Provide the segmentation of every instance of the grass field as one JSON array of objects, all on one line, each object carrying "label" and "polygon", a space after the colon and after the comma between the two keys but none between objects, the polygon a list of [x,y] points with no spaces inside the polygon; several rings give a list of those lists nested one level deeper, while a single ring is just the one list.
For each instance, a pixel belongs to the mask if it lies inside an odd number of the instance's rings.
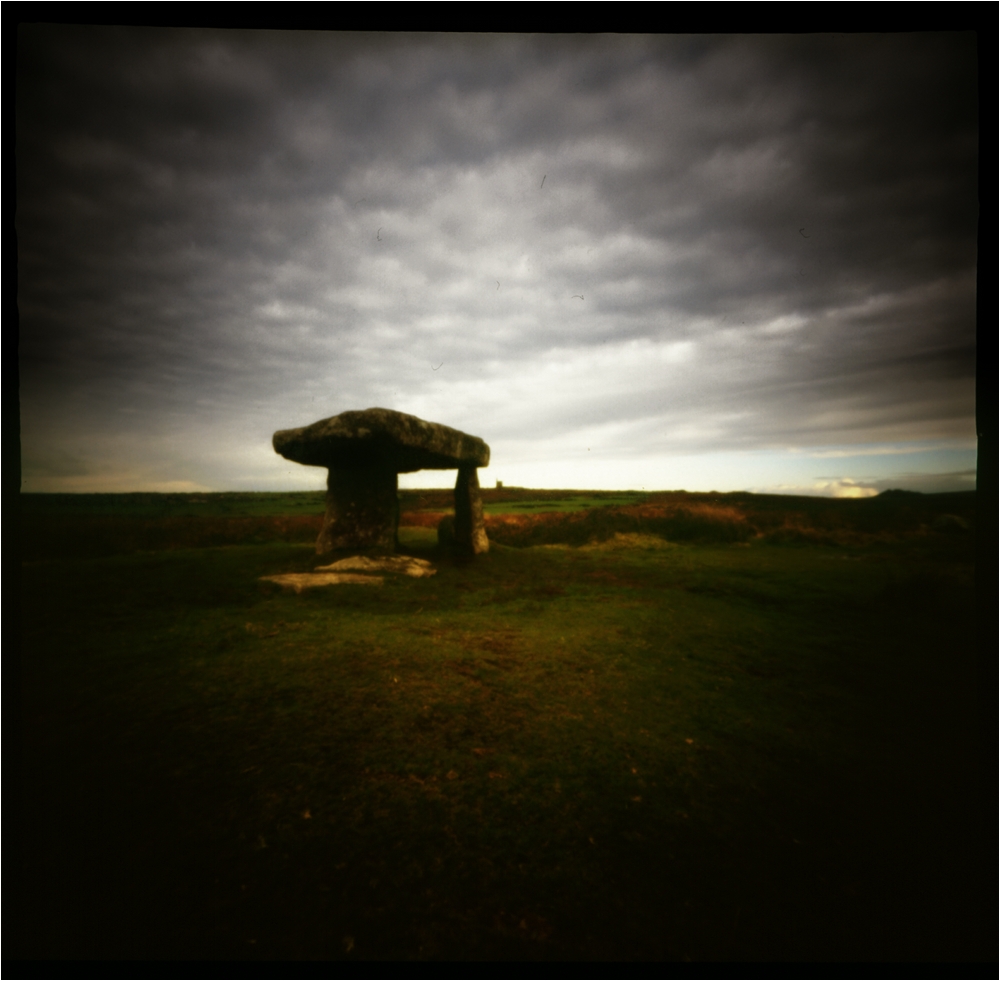
[{"label": "grass field", "polygon": [[[485,492],[492,550],[472,563],[439,551],[432,525],[403,521],[401,549],[435,563],[432,579],[387,576],[383,586],[339,585],[293,594],[259,577],[311,569],[322,495],[138,495],[22,498],[21,788],[7,820],[20,819],[19,894],[8,892],[7,957],[371,959],[995,960],[995,880],[983,801],[974,635],[974,495],[890,495],[868,501],[756,498],[751,495],[610,495],[506,489]],[[403,514],[435,516],[450,505],[446,492],[402,493]]]}]

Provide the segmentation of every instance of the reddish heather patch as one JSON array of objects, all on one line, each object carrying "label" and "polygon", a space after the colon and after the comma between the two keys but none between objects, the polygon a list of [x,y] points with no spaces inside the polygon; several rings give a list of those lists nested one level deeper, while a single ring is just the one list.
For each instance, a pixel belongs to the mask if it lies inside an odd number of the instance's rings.
[{"label": "reddish heather patch", "polygon": [[400,527],[431,527],[436,528],[443,517],[450,512],[442,511],[408,511],[402,513],[400,517]]}]

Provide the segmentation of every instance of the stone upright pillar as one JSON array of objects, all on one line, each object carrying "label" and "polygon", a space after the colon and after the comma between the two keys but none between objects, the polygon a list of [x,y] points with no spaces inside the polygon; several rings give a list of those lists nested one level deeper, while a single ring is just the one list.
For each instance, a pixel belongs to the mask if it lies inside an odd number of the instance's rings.
[{"label": "stone upright pillar", "polygon": [[398,478],[395,470],[382,467],[357,467],[353,468],[330,468],[328,472],[326,510],[323,525],[316,544],[317,555],[323,555],[339,550],[371,549],[377,551],[393,552],[396,546],[399,519]]},{"label": "stone upright pillar", "polygon": [[454,534],[456,547],[475,555],[488,552],[489,544],[485,528],[482,503],[476,466],[464,464],[459,467],[454,493],[455,505]]}]

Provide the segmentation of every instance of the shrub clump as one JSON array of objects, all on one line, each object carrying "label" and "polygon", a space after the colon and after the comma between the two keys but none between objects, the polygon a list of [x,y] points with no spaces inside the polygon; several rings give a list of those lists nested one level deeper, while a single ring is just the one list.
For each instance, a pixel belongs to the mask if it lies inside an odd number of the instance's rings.
[{"label": "shrub clump", "polygon": [[581,512],[526,515],[487,515],[486,526],[489,537],[500,544],[516,547],[528,547],[538,545],[565,544],[576,546],[604,542],[620,534],[652,534],[669,541],[678,542],[729,543],[747,541],[756,534],[756,530],[739,508],[732,506],[693,502],[674,506],[664,505],[639,505],[627,507],[603,507]]}]

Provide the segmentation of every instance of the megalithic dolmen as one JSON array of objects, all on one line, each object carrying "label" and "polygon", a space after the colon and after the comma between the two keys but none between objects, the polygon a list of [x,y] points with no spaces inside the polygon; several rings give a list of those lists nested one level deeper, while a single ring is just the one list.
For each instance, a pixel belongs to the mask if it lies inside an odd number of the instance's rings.
[{"label": "megalithic dolmen", "polygon": [[373,408],[360,411],[351,411],[299,428],[275,432],[272,445],[278,454],[299,464],[328,467],[326,514],[315,548],[319,556],[342,550],[395,551],[399,538],[398,474],[427,469],[457,469],[454,529],[455,547],[474,555],[488,552],[489,544],[485,529],[477,468],[489,465],[490,449],[483,440],[443,425],[391,410]]}]

